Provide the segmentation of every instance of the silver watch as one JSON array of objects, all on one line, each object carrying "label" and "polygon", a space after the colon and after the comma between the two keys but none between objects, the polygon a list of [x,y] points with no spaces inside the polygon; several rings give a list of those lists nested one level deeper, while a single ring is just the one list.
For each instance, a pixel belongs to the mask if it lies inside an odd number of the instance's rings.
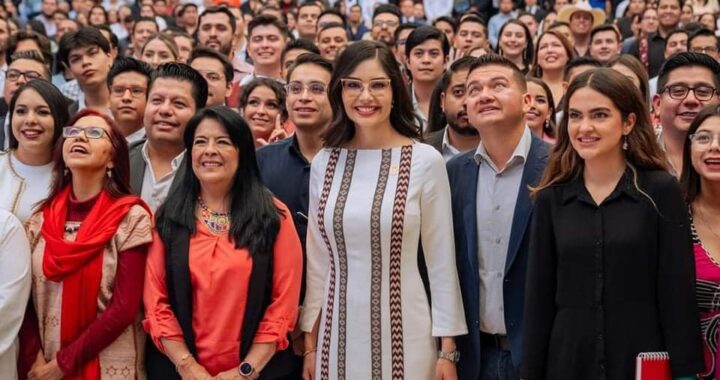
[{"label": "silver watch", "polygon": [[457,351],[448,352],[438,351],[438,358],[441,359],[447,360],[454,364],[458,363],[460,359],[460,352],[456,350]]}]

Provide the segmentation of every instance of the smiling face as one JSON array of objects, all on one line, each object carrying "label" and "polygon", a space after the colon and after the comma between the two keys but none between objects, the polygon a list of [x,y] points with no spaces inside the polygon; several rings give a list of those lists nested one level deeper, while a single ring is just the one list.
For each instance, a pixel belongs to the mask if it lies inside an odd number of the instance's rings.
[{"label": "smiling face", "polygon": [[560,39],[554,35],[550,34],[544,34],[538,42],[537,59],[538,65],[545,71],[551,71],[562,70],[567,63],[569,58],[565,49]]},{"label": "smiling face", "polygon": [[634,125],[635,115],[630,114],[624,122],[621,112],[609,98],[589,87],[578,89],[570,98],[568,109],[568,132],[571,144],[573,148],[583,160],[599,162],[615,160],[622,155],[622,144],[623,136],[630,133]]},{"label": "smiling face", "polygon": [[288,80],[289,86],[298,83],[304,86],[302,91],[298,94],[288,91],[286,103],[290,119],[299,130],[309,130],[324,127],[329,124],[332,117],[332,110],[330,106],[327,90],[323,91],[322,94],[316,94],[308,87],[320,85],[326,89],[330,81],[331,74],[323,68],[314,64],[307,63],[299,66],[293,70],[292,75]]},{"label": "smiling face", "polygon": [[525,116],[526,121],[531,130],[536,131],[542,131],[546,122],[551,115],[549,114],[550,110],[548,96],[544,89],[539,85],[533,82],[527,82],[528,92],[532,97],[530,108]]},{"label": "smiling face", "polygon": [[161,77],[154,81],[150,90],[144,116],[144,123],[149,141],[177,146],[183,146],[183,134],[188,121],[196,113],[196,106],[192,96],[193,85],[187,81]]},{"label": "smiling face", "polygon": [[226,97],[230,96],[231,88],[231,83],[226,80],[223,65],[219,60],[209,57],[199,57],[191,62],[191,67],[198,71],[206,80],[208,84],[208,97],[206,106],[219,105],[224,105]]},{"label": "smiling face", "polygon": [[143,49],[141,59],[150,65],[153,69],[157,69],[159,65],[170,62],[175,62],[177,58],[169,47],[162,40],[155,38],[146,43]]},{"label": "smiling face", "polygon": [[697,171],[702,181],[708,181],[717,183],[720,179],[720,117],[716,116],[710,116],[700,125],[695,132],[695,136],[701,136],[705,139],[709,139],[709,143],[701,144],[698,137],[691,142],[690,158],[693,168]]},{"label": "smiling face", "polygon": [[40,151],[45,152],[51,152],[53,148],[54,124],[54,120],[50,109],[48,105],[38,92],[33,89],[27,89],[18,96],[12,115],[12,132],[18,142],[18,150],[20,154],[36,152]]},{"label": "smiling face", "polygon": [[657,11],[657,15],[659,24],[662,28],[666,30],[670,30],[676,28],[680,20],[681,11],[680,2],[679,0],[660,0],[658,4]]},{"label": "smiling face", "polygon": [[[710,101],[701,101],[697,99],[694,92],[689,92],[684,100],[673,99],[667,91],[659,92],[663,89],[658,89],[658,93],[653,97],[653,105],[658,115],[664,131],[683,134],[687,132],[692,121],[703,106],[710,103],[714,103],[718,101],[717,92]],[[666,88],[672,86],[679,85],[690,87],[706,86],[715,88],[715,83],[713,73],[707,68],[700,66],[687,66],[680,69],[676,69],[670,72],[667,81]]]},{"label": "smiling face", "polygon": [[354,124],[356,128],[375,128],[379,126],[386,126],[390,128],[390,119],[393,97],[393,93],[390,83],[389,75],[384,70],[379,60],[375,59],[369,59],[358,64],[352,72],[346,77],[346,81],[343,85],[342,98],[344,109],[348,117]]},{"label": "smiling face", "polygon": [[233,143],[224,126],[213,118],[206,117],[199,124],[194,135],[191,152],[192,170],[203,188],[210,186],[230,189],[239,166],[239,150]]},{"label": "smiling face", "polygon": [[[6,73],[6,78],[3,90],[3,94],[5,101],[9,104],[12,97],[21,86],[29,81],[29,79],[26,75],[42,77],[47,70],[42,63],[28,59],[17,59],[9,65]],[[11,74],[18,72],[17,73],[21,72],[25,74],[20,76],[16,80],[12,80],[7,77],[9,73],[11,78],[15,76]]]},{"label": "smiling face", "polygon": [[267,87],[261,85],[253,89],[248,98],[247,104],[242,110],[243,116],[250,127],[253,135],[255,139],[263,139],[267,140],[275,127],[276,123],[276,118],[280,116],[281,110],[279,102],[273,90]]},{"label": "smiling face", "polygon": [[647,34],[656,32],[658,27],[658,14],[656,10],[652,8],[648,8],[650,9],[646,9],[641,18],[640,26],[643,32],[647,33]]},{"label": "smiling face", "polygon": [[346,30],[341,27],[332,28],[326,29],[319,33],[317,39],[317,45],[323,57],[334,62],[335,59],[345,47],[348,43],[348,36]]},{"label": "smiling face", "polygon": [[120,125],[130,126],[136,128],[142,126],[145,109],[147,101],[147,95],[148,78],[144,75],[138,72],[128,71],[115,76],[110,87],[110,107],[114,120]]},{"label": "smiling face", "polygon": [[407,59],[407,65],[412,74],[413,81],[427,83],[436,83],[443,73],[445,64],[448,58],[444,55],[442,48],[442,44],[439,40],[433,39],[429,39],[412,48],[410,55]]},{"label": "smiling face", "polygon": [[69,52],[68,61],[70,70],[82,88],[93,86],[104,85],[110,68],[112,64],[112,58],[110,54],[103,51],[99,46],[91,45],[91,46],[73,49]]},{"label": "smiling face", "polygon": [[113,167],[112,156],[113,158],[113,147],[109,137],[112,132],[111,128],[102,117],[88,115],[77,120],[74,125],[81,128],[96,127],[102,128],[105,132],[100,138],[96,139],[88,138],[85,133],[81,133],[75,137],[65,138],[62,146],[63,159],[67,168],[75,175],[79,172],[104,172]]},{"label": "smiling face", "polygon": [[570,29],[573,34],[579,36],[584,36],[590,33],[590,31],[593,25],[593,16],[591,13],[583,11],[575,11],[570,17]]},{"label": "smiling face", "polygon": [[502,50],[502,55],[510,59],[521,58],[527,46],[527,40],[524,29],[519,25],[510,23],[505,26],[502,33],[499,37],[499,45]]},{"label": "smiling face", "polygon": [[608,30],[595,33],[592,38],[590,48],[590,56],[601,62],[607,62],[615,55],[619,54],[621,46],[617,35],[613,30]]},{"label": "smiling face", "polygon": [[494,128],[513,127],[523,122],[523,114],[530,108],[531,96],[524,91],[517,82],[513,70],[507,67],[496,65],[487,65],[475,69],[467,77],[467,93],[465,104],[470,124],[481,132],[485,128]]},{"label": "smiling face", "polygon": [[285,41],[281,32],[275,25],[258,25],[252,31],[252,35],[248,43],[248,52],[256,65],[271,66],[279,66],[280,62],[281,54]]}]

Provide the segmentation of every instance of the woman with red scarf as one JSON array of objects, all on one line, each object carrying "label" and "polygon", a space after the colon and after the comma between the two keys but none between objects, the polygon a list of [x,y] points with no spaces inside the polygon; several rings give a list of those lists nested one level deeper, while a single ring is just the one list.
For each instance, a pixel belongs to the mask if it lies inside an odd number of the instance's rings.
[{"label": "woman with red scarf", "polygon": [[140,323],[140,310],[147,247],[152,240],[150,211],[140,198],[130,195],[128,151],[125,140],[108,117],[95,111],[85,110],[76,115],[63,130],[63,139],[55,148],[54,180],[50,195],[28,222],[27,232],[32,254],[32,302],[38,319],[36,337],[40,346],[28,379],[144,379],[143,359],[144,337]]}]

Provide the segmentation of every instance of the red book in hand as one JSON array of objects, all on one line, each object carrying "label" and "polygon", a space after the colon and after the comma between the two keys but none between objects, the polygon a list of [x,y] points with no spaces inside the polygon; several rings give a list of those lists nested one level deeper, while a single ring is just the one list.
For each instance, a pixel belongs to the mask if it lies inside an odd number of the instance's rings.
[{"label": "red book in hand", "polygon": [[636,359],[636,380],[672,380],[669,357],[668,352],[642,352],[644,353],[639,353]]}]

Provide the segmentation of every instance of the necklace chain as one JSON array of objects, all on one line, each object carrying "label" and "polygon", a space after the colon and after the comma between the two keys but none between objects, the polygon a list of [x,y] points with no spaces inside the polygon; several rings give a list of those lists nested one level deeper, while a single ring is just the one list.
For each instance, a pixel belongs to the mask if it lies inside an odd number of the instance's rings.
[{"label": "necklace chain", "polygon": [[703,215],[705,213],[700,210],[699,203],[697,209],[697,213],[699,217],[705,225],[708,230],[720,241],[720,236],[711,228],[711,224],[705,219]]},{"label": "necklace chain", "polygon": [[224,233],[228,231],[230,226],[230,213],[222,213],[210,210],[204,202],[201,197],[198,197],[199,204],[201,208],[201,217],[204,223],[212,232],[217,234]]}]

